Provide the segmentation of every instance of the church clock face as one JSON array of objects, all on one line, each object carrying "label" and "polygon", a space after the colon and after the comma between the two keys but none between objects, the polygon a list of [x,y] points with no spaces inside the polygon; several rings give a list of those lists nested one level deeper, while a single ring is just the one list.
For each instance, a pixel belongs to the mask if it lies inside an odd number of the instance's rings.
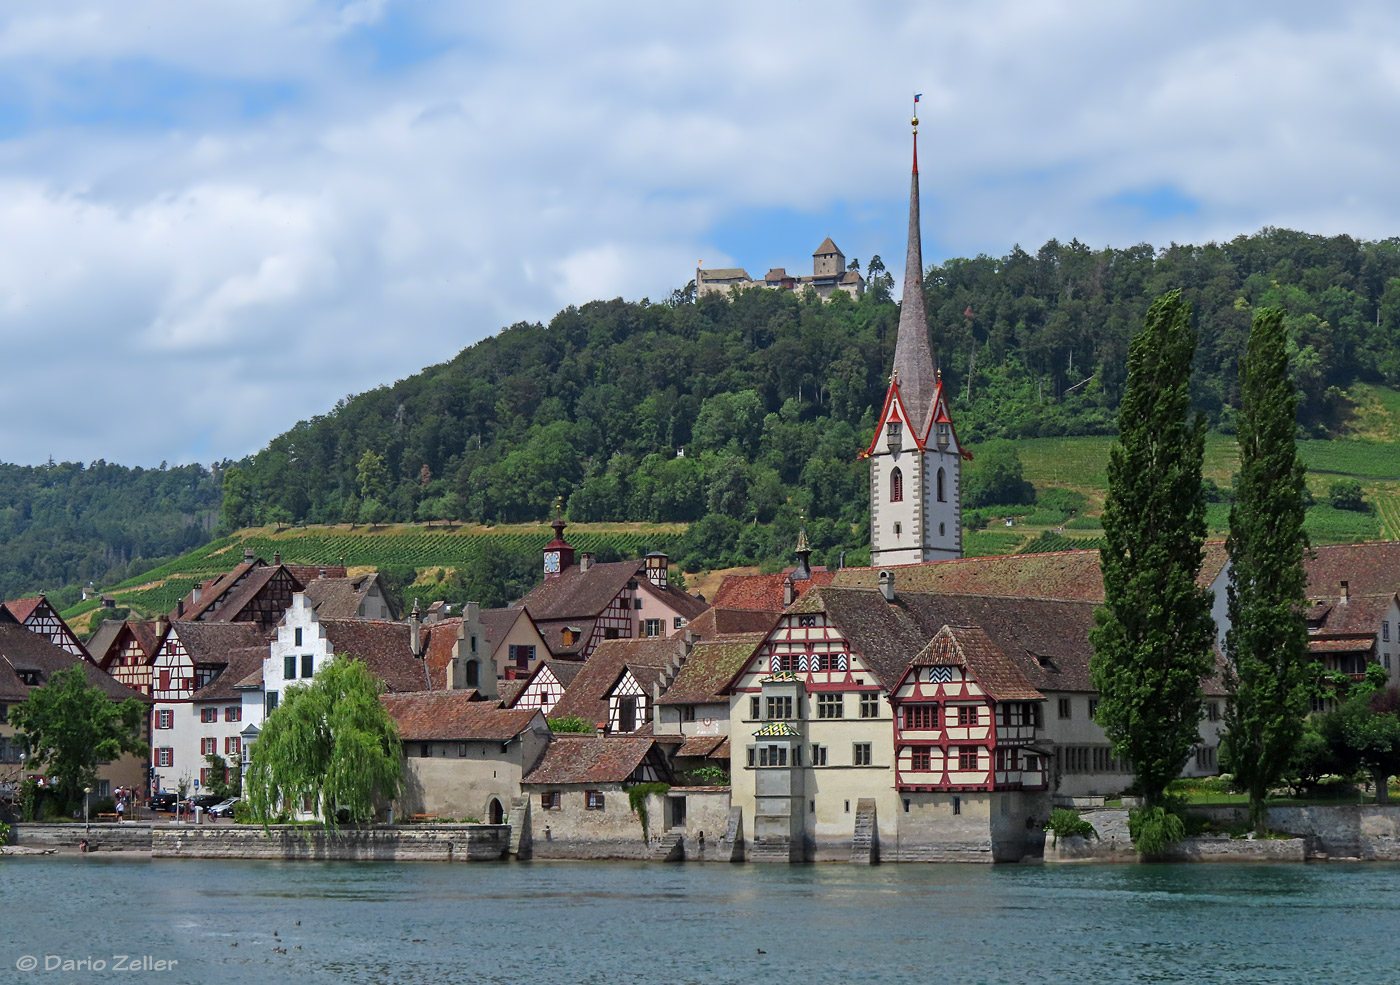
[{"label": "church clock face", "polygon": [[559,552],[555,551],[544,552],[544,571],[547,573],[557,573],[560,569],[560,557]]}]

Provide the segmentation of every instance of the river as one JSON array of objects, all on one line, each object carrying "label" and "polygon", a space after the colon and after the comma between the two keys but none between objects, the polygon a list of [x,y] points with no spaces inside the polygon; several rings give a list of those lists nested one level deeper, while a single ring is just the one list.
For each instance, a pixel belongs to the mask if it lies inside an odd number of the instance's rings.
[{"label": "river", "polygon": [[[61,856],[0,860],[4,949],[0,961],[17,982],[268,983],[560,983],[844,983],[1192,983],[1344,985],[1400,983],[1400,866],[1380,864],[975,866],[971,865],[787,866],[614,863],[404,864],[205,862]],[[135,973],[117,969],[118,955],[145,969]],[[40,966],[25,973],[26,957]]]}]

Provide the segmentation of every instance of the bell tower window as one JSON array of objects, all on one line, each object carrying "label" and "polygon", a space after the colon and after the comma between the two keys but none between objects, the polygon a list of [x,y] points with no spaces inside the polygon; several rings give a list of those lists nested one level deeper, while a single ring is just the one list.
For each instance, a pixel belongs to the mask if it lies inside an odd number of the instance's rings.
[{"label": "bell tower window", "polygon": [[936,489],[938,502],[946,502],[945,487],[945,470],[940,467],[937,472],[936,481]]},{"label": "bell tower window", "polygon": [[890,502],[902,502],[904,497],[902,469],[895,467],[892,471],[890,477],[890,494],[889,498]]}]

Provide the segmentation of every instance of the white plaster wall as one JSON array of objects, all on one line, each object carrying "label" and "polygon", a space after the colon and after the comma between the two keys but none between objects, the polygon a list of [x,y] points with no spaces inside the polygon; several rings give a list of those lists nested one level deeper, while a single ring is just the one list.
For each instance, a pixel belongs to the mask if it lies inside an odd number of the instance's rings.
[{"label": "white plaster wall", "polygon": [[[961,457],[955,450],[942,450],[932,442],[924,456],[925,524],[925,560],[938,560],[962,556],[960,496],[960,479]],[[945,471],[945,501],[939,501],[937,497],[937,473],[940,467]],[[950,440],[948,449],[956,449]]]},{"label": "white plaster wall", "polygon": [[[886,450],[883,426],[877,452],[871,456],[871,502],[875,507],[872,518],[872,565],[915,563],[923,560],[920,535],[919,498],[924,484],[921,465],[923,456],[913,446],[906,426],[903,446],[899,452],[891,453]],[[890,476],[896,466],[903,471],[903,501],[889,502]],[[894,533],[896,523],[900,528],[899,536]]]}]

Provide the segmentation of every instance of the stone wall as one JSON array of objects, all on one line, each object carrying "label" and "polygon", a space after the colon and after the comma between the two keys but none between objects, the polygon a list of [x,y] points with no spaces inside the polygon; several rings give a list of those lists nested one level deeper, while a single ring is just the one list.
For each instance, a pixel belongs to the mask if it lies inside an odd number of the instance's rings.
[{"label": "stone wall", "polygon": [[132,822],[92,824],[86,832],[82,824],[25,822],[12,825],[11,839],[14,844],[27,847],[48,848],[77,848],[85,838],[91,851],[149,851],[152,847],[152,825]]},{"label": "stone wall", "polygon": [[[586,789],[573,785],[531,785],[526,788],[530,797],[531,851],[536,859],[645,859],[650,857],[651,846],[643,836],[641,820],[631,809],[627,792],[620,784],[599,784],[589,787],[603,795],[602,810],[586,808]],[[647,800],[650,836],[655,840],[664,832],[667,818],[663,796],[651,795]],[[555,791],[561,794],[559,807],[546,809],[541,806],[541,794]]]},{"label": "stone wall", "polygon": [[267,833],[259,825],[157,827],[152,834],[152,857],[173,858],[247,858],[292,860],[361,861],[493,861],[506,857],[510,831],[509,825],[480,825],[349,826],[334,832],[288,825],[272,825]]},{"label": "stone wall", "polygon": [[[1315,857],[1400,861],[1400,805],[1363,805],[1319,805],[1275,806],[1268,809],[1267,824],[1273,830],[1297,836],[1305,841],[1308,854]],[[1198,808],[1199,813],[1223,822],[1240,821],[1247,817],[1245,807]]]}]

